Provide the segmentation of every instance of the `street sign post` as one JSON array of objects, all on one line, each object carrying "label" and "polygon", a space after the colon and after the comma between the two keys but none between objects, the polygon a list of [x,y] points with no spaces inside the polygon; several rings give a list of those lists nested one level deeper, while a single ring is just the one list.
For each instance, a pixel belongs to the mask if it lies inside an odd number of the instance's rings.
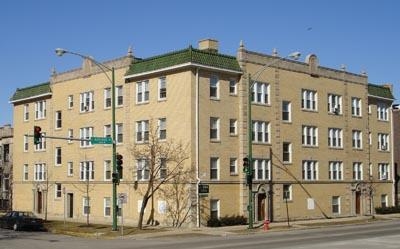
[{"label": "street sign post", "polygon": [[110,137],[91,137],[90,140],[91,143],[94,144],[112,144],[112,138]]}]

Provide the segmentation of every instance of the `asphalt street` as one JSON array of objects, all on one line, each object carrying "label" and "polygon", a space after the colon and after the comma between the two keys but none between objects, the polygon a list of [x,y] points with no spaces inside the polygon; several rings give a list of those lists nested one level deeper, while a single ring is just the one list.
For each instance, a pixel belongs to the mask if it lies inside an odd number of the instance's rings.
[{"label": "asphalt street", "polygon": [[110,239],[93,239],[51,234],[46,232],[16,232],[9,230],[0,230],[0,249],[72,249],[88,248],[99,249],[126,249],[130,248],[153,249],[228,249],[244,248],[248,249],[269,248],[290,249],[288,248],[309,249],[314,249],[318,248],[329,249],[345,248],[364,249],[378,249],[400,248],[400,225],[399,220],[392,220],[359,225],[333,226],[320,228],[306,229],[299,229],[284,231],[239,235],[231,234],[224,236],[217,236],[196,234],[183,236],[177,235],[173,235],[162,237],[141,238],[129,237]]}]

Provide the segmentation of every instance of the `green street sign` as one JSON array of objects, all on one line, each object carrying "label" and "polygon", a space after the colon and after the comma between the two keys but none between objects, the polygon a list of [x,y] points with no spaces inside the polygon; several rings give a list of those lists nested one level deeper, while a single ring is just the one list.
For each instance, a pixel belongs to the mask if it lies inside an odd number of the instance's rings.
[{"label": "green street sign", "polygon": [[112,138],[110,137],[91,137],[90,140],[91,143],[94,144],[112,144]]}]

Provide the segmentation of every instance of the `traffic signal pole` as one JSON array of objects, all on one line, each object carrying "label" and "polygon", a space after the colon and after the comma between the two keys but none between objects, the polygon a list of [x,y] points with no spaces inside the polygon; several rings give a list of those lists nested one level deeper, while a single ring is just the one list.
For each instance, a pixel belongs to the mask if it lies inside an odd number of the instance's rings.
[{"label": "traffic signal pole", "polygon": [[[248,86],[247,107],[247,114],[248,136],[248,167],[247,176],[245,177],[251,177],[252,179],[253,168],[252,170],[253,165],[252,154],[252,125],[251,104],[251,92],[253,84],[252,83],[250,74],[249,73],[248,80]],[[248,212],[248,229],[253,229],[253,204],[252,181],[249,181],[248,186],[248,204],[247,208]]]}]

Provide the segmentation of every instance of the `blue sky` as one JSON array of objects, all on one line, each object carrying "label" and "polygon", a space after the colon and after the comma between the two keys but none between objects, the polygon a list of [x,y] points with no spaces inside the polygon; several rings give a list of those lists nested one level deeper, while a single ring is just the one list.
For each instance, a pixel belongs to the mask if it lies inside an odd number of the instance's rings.
[{"label": "blue sky", "polygon": [[303,54],[301,61],[308,54],[313,53],[318,56],[320,65],[339,69],[343,63],[349,72],[359,73],[365,69],[371,83],[393,83],[396,98],[400,98],[400,72],[399,68],[400,48],[400,0],[333,0],[329,1],[315,0],[249,0],[245,1],[211,0],[148,0],[144,1],[122,0],[35,0],[2,0],[0,7],[0,125],[13,123],[12,108],[9,99],[16,89],[48,81],[53,67],[60,72],[81,66],[80,58],[72,56],[57,57],[54,52],[55,48],[59,47],[93,56],[97,60],[102,61],[125,55],[129,46],[133,47],[134,55],[141,58],[184,48],[190,45],[197,47],[197,41],[206,38],[218,39],[221,53],[235,55],[242,39],[247,49],[270,54],[275,47],[282,56],[294,51],[299,51]]}]

